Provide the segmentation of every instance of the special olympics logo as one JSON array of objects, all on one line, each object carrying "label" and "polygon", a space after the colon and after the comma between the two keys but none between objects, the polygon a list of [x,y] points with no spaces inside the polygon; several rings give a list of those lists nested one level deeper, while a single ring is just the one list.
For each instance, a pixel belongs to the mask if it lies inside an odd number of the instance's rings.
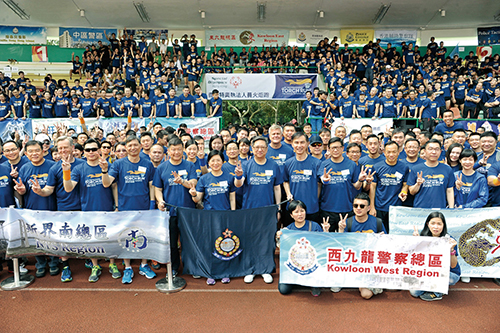
[{"label": "special olympics logo", "polygon": [[231,77],[229,84],[230,83],[235,89],[239,88],[237,87],[242,84],[242,81],[240,77],[238,76],[235,76]]},{"label": "special olympics logo", "polygon": [[289,252],[289,259],[285,264],[289,269],[298,274],[303,275],[307,275],[313,273],[318,267],[316,250],[306,238],[303,237],[296,241],[296,244],[292,246]]},{"label": "special olympics logo", "polygon": [[240,34],[239,38],[241,43],[245,45],[249,45],[250,44],[253,42],[255,42],[254,35],[251,31],[244,31]]},{"label": "special olympics logo", "polygon": [[139,228],[128,228],[121,232],[118,238],[118,241],[121,247],[126,250],[132,252],[139,252],[147,248],[148,243],[148,239],[145,232]]}]

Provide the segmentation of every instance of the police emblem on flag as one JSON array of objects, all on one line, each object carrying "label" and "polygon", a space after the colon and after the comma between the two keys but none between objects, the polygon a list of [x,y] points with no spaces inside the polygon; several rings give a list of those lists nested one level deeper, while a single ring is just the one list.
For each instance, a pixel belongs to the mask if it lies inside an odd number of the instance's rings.
[{"label": "police emblem on flag", "polygon": [[218,237],[215,242],[215,250],[213,253],[214,256],[221,260],[227,261],[232,259],[239,255],[243,251],[240,247],[240,240],[231,230],[227,229],[223,233],[222,232],[223,236]]},{"label": "police emblem on flag", "polygon": [[318,268],[317,259],[317,255],[315,249],[308,240],[304,237],[303,237],[296,241],[296,244],[292,246],[289,252],[289,258],[285,265],[292,271],[301,275],[307,275],[312,273]]}]

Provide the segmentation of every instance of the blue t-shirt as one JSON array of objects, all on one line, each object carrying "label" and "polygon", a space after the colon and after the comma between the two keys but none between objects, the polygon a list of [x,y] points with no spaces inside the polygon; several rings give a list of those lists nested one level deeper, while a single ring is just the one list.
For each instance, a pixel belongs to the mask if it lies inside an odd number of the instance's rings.
[{"label": "blue t-shirt", "polygon": [[[491,206],[496,207],[500,206],[500,186],[489,186],[489,198],[488,202]],[[500,162],[495,162],[487,169],[488,173],[488,177],[493,176],[497,177],[500,173]]]},{"label": "blue t-shirt", "polygon": [[[77,185],[73,191],[69,193],[64,190],[62,162],[60,161],[55,163],[49,171],[49,174],[47,182],[47,186],[51,186],[54,187],[54,193],[55,193],[58,211],[72,211],[81,210],[81,204],[79,198],[79,189]],[[85,162],[83,160],[74,158],[75,160],[71,165],[72,169],[78,165]]]},{"label": "blue t-shirt", "polygon": [[457,81],[454,85],[453,87],[454,89],[454,95],[455,99],[465,99],[465,95],[467,87],[468,87],[467,83],[463,82],[461,83]]},{"label": "blue t-shirt", "polygon": [[191,117],[192,113],[191,112],[191,105],[195,104],[195,99],[193,95],[188,94],[188,96],[184,96],[184,94],[183,94],[178,97],[178,98],[181,105],[181,113],[182,117]]},{"label": "blue t-shirt", "polygon": [[150,206],[150,191],[149,184],[153,179],[155,172],[153,165],[150,161],[142,158],[136,163],[130,162],[128,158],[123,158],[113,162],[109,171],[109,176],[114,177],[118,188],[118,207],[119,211],[136,210],[149,210]]},{"label": "blue t-shirt", "polygon": [[320,100],[319,98],[315,98],[311,100],[316,103],[319,103],[319,105],[315,105],[311,104],[311,107],[310,116],[318,117],[320,116],[324,116],[325,114],[322,110],[324,108],[326,112],[326,108],[327,104],[326,101]]},{"label": "blue t-shirt", "polygon": [[409,172],[409,168],[407,164],[403,162],[398,162],[393,166],[389,165],[386,161],[378,162],[374,167],[375,172],[373,182],[377,184],[375,195],[375,208],[378,210],[388,212],[390,206],[401,206],[402,203],[398,196],[402,189],[404,183],[406,183]]},{"label": "blue t-shirt", "polygon": [[43,99],[41,100],[42,108],[42,117],[45,118],[53,118],[53,109],[54,103],[50,100],[48,101]]},{"label": "blue t-shirt", "polygon": [[[13,165],[14,168],[17,168],[17,171],[19,171],[21,167],[25,164],[30,162],[28,158],[24,155],[22,155],[18,163]],[[0,159],[0,164],[2,164],[9,168],[9,170],[11,169],[11,165],[9,161],[3,156]],[[2,160],[5,159],[5,161]]]},{"label": "blue t-shirt", "polygon": [[[356,220],[356,216],[352,216],[352,223],[351,230],[348,232],[361,233],[377,233],[377,218],[371,215],[368,215],[368,219],[364,222],[361,223]],[[382,223],[382,232],[387,233],[384,227]],[[347,226],[344,232],[347,232]]]},{"label": "blue t-shirt", "polygon": [[421,106],[425,108],[422,112],[421,118],[423,119],[430,118],[436,118],[437,116],[437,112],[438,106],[436,101],[431,101],[430,99],[426,99],[422,102]]},{"label": "blue t-shirt", "polygon": [[100,98],[97,100],[98,108],[104,110],[104,117],[112,117],[112,113],[111,109],[112,103],[111,99],[105,98]]},{"label": "blue t-shirt", "polygon": [[346,118],[351,118],[353,114],[354,98],[350,96],[346,98],[339,98],[339,107],[342,107],[342,115]]},{"label": "blue t-shirt", "polygon": [[487,181],[484,175],[478,172],[473,172],[475,173],[469,176],[465,175],[462,171],[455,171],[454,174],[456,180],[460,175],[463,183],[459,191],[455,186],[454,188],[455,198],[455,202],[456,206],[461,206],[464,208],[482,208],[487,203],[488,199],[488,188]]},{"label": "blue t-shirt", "polygon": [[156,117],[166,117],[167,115],[167,99],[165,94],[161,94],[158,96],[154,96],[152,100],[156,108]]},{"label": "blue t-shirt", "polygon": [[122,101],[126,111],[126,115],[128,115],[128,111],[132,111],[132,117],[137,117],[138,115],[138,109],[135,108],[136,104],[137,106],[139,102],[135,96],[132,96],[128,97],[124,96],[122,99]]},{"label": "blue t-shirt", "polygon": [[372,118],[375,114],[376,106],[380,104],[380,100],[377,96],[373,96],[373,98],[371,95],[367,96],[366,100],[368,108],[367,110],[366,117]]},{"label": "blue t-shirt", "polygon": [[23,207],[28,209],[37,210],[48,210],[53,211],[57,210],[55,195],[53,194],[47,197],[43,197],[38,195],[31,190],[31,183],[29,180],[37,179],[42,189],[46,185],[49,175],[50,168],[54,165],[54,162],[46,159],[40,166],[34,166],[31,162],[24,165],[19,171],[19,176],[26,188],[26,192],[23,197]]},{"label": "blue t-shirt", "polygon": [[[196,173],[194,164],[183,159],[179,165],[173,165],[170,160],[159,165],[156,171],[153,183],[155,187],[162,189],[163,193],[163,198],[166,203],[176,206],[181,207],[195,208],[195,205],[189,193],[189,189],[180,184],[175,183],[173,173],[174,171],[184,180],[188,181],[196,178]],[[166,209],[169,209],[168,205]]]},{"label": "blue t-shirt", "polygon": [[231,210],[230,203],[229,194],[236,191],[236,187],[234,185],[234,176],[224,170],[220,176],[215,176],[210,172],[201,176],[196,186],[196,191],[204,193],[203,200],[205,210]]},{"label": "blue t-shirt", "polygon": [[93,115],[94,111],[94,109],[95,99],[91,98],[87,98],[81,97],[79,103],[83,112],[83,116],[85,117],[89,117]]},{"label": "blue t-shirt", "polygon": [[70,104],[70,100],[68,98],[62,97],[56,97],[55,100],[54,108],[55,116],[58,117],[68,117],[68,105]]},{"label": "blue t-shirt", "polygon": [[322,228],[317,222],[306,220],[304,225],[302,227],[298,228],[295,224],[296,223],[292,223],[285,228],[285,229],[289,230],[298,231],[309,231],[309,228],[311,232],[323,232],[323,230]]},{"label": "blue t-shirt", "polygon": [[383,118],[395,118],[396,116],[396,99],[393,97],[388,98],[384,97],[380,99],[381,108],[382,107],[383,108],[381,116]]},{"label": "blue t-shirt", "polygon": [[454,131],[457,129],[464,129],[462,122],[454,122],[453,126],[450,127],[448,126],[443,122],[441,122],[435,127],[434,132],[441,132],[444,136],[445,140],[446,139],[452,136]]},{"label": "blue t-shirt", "polygon": [[21,118],[24,116],[23,107],[24,102],[24,98],[22,95],[18,95],[20,96],[16,98],[13,94],[9,101],[11,106],[15,107],[14,108],[14,112],[16,116],[16,117]]},{"label": "blue t-shirt", "polygon": [[142,116],[144,117],[148,117],[151,115],[152,111],[152,100],[151,98],[145,99],[147,98],[142,98],[139,100],[139,104],[142,108]]},{"label": "blue t-shirt", "polygon": [[296,157],[289,158],[285,163],[284,169],[283,180],[284,182],[288,182],[290,186],[290,190],[295,200],[300,200],[306,204],[307,210],[307,214],[313,214],[319,211],[318,184],[319,168],[321,161],[309,155],[304,161],[298,161]]},{"label": "blue t-shirt", "polygon": [[207,95],[204,93],[202,93],[201,96],[197,95],[194,96],[195,100],[195,117],[206,117],[207,115],[206,109],[206,105],[207,104],[203,103],[202,98],[207,99]]},{"label": "blue t-shirt", "polygon": [[176,107],[179,103],[179,101],[178,97],[172,97],[168,96],[167,100],[166,98],[168,109],[168,115],[171,117],[177,116]]},{"label": "blue t-shirt", "polygon": [[8,114],[10,110],[11,112],[11,107],[10,103],[6,101],[7,102],[0,102],[0,117],[6,117],[7,113]]},{"label": "blue t-shirt", "polygon": [[271,145],[268,146],[268,150],[266,156],[266,158],[270,158],[271,159],[278,164],[281,174],[283,175],[285,163],[286,160],[294,156],[295,155],[292,148],[289,147],[285,142],[281,142],[281,146],[279,149],[275,149],[271,147]]},{"label": "blue t-shirt", "polygon": [[[113,207],[114,201],[111,187],[105,188],[102,184],[102,171],[100,166],[91,166],[85,162],[76,166],[71,173],[71,179],[78,183],[79,193],[78,193],[82,211],[113,211]],[[73,192],[78,190],[75,186]]]},{"label": "blue t-shirt", "polygon": [[434,167],[429,167],[424,163],[416,165],[412,168],[408,178],[408,185],[412,186],[416,184],[417,177],[417,173],[422,172],[422,176],[425,180],[418,193],[415,194],[414,207],[421,208],[446,208],[447,204],[446,192],[448,188],[453,188],[455,185],[455,178],[451,169],[448,165],[441,163]]},{"label": "blue t-shirt", "polygon": [[[353,193],[353,184],[358,181],[360,170],[358,166],[352,161],[344,157],[342,162],[336,163],[329,159],[322,162],[318,171],[319,176],[323,175],[325,167],[327,172],[331,169],[330,174],[331,180],[327,183],[323,184],[320,199],[320,207],[323,211],[340,213],[341,212],[348,212],[352,211]],[[319,178],[318,182],[322,182]]]},{"label": "blue t-shirt", "polygon": [[377,164],[377,163],[385,161],[385,156],[382,154],[380,154],[379,157],[378,157],[374,159],[367,155],[364,156],[359,159],[358,163],[361,167],[361,165],[367,168],[371,173],[371,169],[375,166],[373,165]]},{"label": "blue t-shirt", "polygon": [[5,208],[10,206],[15,205],[13,185],[14,184],[10,175],[11,170],[10,165],[4,164],[0,164],[0,207]]},{"label": "blue t-shirt", "polygon": [[278,164],[270,159],[266,159],[266,162],[262,165],[258,164],[254,159],[252,159],[242,165],[245,179],[244,184],[245,188],[243,196],[243,209],[256,208],[275,204],[274,195],[274,186],[279,186],[282,182],[282,176]]},{"label": "blue t-shirt", "polygon": [[210,104],[212,108],[212,113],[218,105],[219,107],[214,115],[214,117],[222,117],[222,111],[223,113],[222,106],[222,100],[223,99],[219,98],[216,99],[212,97],[210,100]]}]

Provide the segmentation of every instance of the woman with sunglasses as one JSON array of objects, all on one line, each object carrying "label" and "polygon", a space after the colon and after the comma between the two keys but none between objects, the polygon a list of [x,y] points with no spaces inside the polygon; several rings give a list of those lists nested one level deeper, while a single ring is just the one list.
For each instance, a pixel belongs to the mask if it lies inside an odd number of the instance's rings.
[{"label": "woman with sunglasses", "polygon": [[126,157],[127,155],[126,147],[124,142],[117,142],[114,148],[115,152],[116,160]]},{"label": "woman with sunglasses", "polygon": [[[444,215],[440,212],[433,212],[428,215],[422,231],[418,234],[418,230],[415,226],[413,236],[442,237],[448,238],[450,247],[450,266],[449,285],[455,285],[460,278],[461,270],[457,258],[457,241],[447,234],[447,228]],[[414,297],[418,297],[425,301],[433,301],[442,299],[442,293],[432,292],[428,292],[420,290],[410,290],[410,294]]]},{"label": "woman with sunglasses", "polygon": [[110,142],[105,140],[106,141],[102,141],[101,146],[101,153],[102,157],[107,160],[109,164],[113,163],[115,159],[112,155],[112,146]]}]

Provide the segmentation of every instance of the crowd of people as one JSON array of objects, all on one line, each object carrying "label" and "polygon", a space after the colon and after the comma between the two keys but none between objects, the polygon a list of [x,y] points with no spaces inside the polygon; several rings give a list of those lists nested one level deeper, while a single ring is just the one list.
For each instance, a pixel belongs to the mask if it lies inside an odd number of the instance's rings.
[{"label": "crowd of people", "polygon": [[[476,208],[500,205],[500,157],[497,134],[482,128],[475,132],[465,129],[462,122],[455,121],[452,110],[444,110],[442,123],[432,132],[417,127],[407,129],[395,128],[376,135],[368,123],[348,133],[343,126],[321,128],[318,135],[312,133],[311,123],[300,127],[292,123],[267,125],[253,124],[240,126],[230,125],[209,139],[208,154],[204,151],[205,143],[202,137],[189,134],[185,125],[177,129],[152,122],[146,127],[131,129],[131,111],[126,129],[106,133],[96,126],[88,130],[82,117],[83,132],[79,133],[60,124],[51,138],[43,127],[33,140],[8,140],[2,144],[0,175],[2,182],[0,207],[15,205],[26,209],[60,211],[113,211],[169,209],[170,205],[211,210],[247,209],[272,205],[287,200],[293,204],[283,204],[278,214],[279,227],[308,231],[314,221],[313,231],[338,232],[390,232],[388,213],[390,206],[406,206],[424,208]],[[58,275],[62,266],[61,281],[72,281],[68,258],[47,257],[36,256],[36,277],[44,277],[48,259],[50,275]],[[177,239],[179,234],[177,217],[170,217],[170,243],[174,275],[178,273],[181,263]],[[132,283],[133,271],[129,260],[125,260],[125,269],[122,274],[114,261],[110,261],[109,270],[114,279],[122,277],[122,283]],[[159,265],[144,258],[138,272],[148,278],[154,278]],[[97,259],[87,264],[91,269],[89,282],[97,282],[102,269]],[[443,216],[435,216],[426,222],[422,236],[436,236],[430,221],[438,217],[446,227]],[[361,290],[362,297],[369,298],[381,292],[377,289]],[[422,293],[417,295],[426,300],[440,299],[440,294]],[[274,280],[271,274],[263,274],[264,281],[269,284]],[[141,177],[127,178],[128,172],[140,172]],[[280,286],[280,292],[291,292],[291,286]],[[253,274],[243,278],[248,284],[254,280]],[[460,271],[452,263],[452,271],[459,276]],[[437,235],[443,236],[447,232],[445,226]],[[214,190],[214,186],[222,183],[228,185]],[[208,285],[215,284],[215,280],[207,278]]]}]

